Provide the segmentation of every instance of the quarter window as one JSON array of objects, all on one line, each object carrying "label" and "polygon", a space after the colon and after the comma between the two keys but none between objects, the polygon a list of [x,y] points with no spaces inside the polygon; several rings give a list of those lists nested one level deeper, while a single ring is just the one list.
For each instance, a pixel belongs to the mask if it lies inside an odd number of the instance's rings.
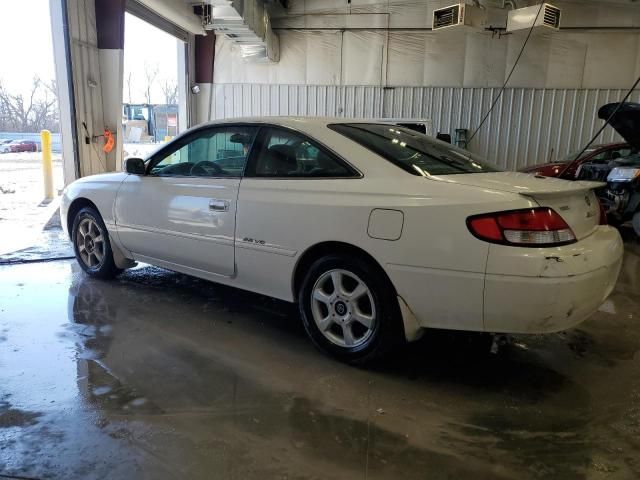
[{"label": "quarter window", "polygon": [[237,177],[242,176],[249,152],[257,131],[257,127],[237,126],[224,127],[209,129],[198,132],[191,137],[186,137],[171,150],[164,152],[160,152],[160,157],[157,161],[152,163],[149,174],[159,176],[193,176],[216,177]]},{"label": "quarter window", "polygon": [[398,126],[385,124],[368,124],[362,123],[348,124],[344,123],[329,125],[330,128],[368,149],[411,174],[422,176],[496,172],[501,170],[472,153],[406,128]]},{"label": "quarter window", "polygon": [[317,178],[356,177],[357,173],[342,161],[308,138],[296,132],[270,127],[265,127],[261,136],[263,140],[257,154],[254,167],[251,175],[259,177],[282,177]]}]

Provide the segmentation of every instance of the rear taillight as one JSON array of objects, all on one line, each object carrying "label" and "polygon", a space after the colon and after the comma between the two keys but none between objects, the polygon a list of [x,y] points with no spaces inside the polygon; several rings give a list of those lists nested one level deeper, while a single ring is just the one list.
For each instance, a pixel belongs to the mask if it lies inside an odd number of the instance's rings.
[{"label": "rear taillight", "polygon": [[561,216],[552,209],[547,207],[541,207],[529,209],[516,210],[471,216],[467,220],[467,225],[471,233],[478,238],[487,242],[527,247],[546,247],[570,244],[576,241],[574,233]]}]

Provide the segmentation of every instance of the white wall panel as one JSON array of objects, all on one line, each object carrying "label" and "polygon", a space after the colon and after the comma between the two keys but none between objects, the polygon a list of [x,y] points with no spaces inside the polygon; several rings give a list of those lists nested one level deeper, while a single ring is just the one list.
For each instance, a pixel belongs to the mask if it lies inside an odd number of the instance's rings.
[{"label": "white wall panel", "polygon": [[[428,118],[433,121],[434,132],[454,133],[455,128],[467,128],[471,134],[498,94],[499,88],[406,87],[386,88],[376,86],[341,86],[214,84],[212,119],[259,115],[306,115],[363,118],[389,117]],[[582,147],[603,124],[596,116],[598,108],[606,103],[620,100],[625,92],[621,90],[589,89],[517,89],[507,89],[469,148],[507,169],[516,169],[526,165],[554,160]],[[611,142],[621,140],[612,128],[607,127],[596,142]],[[630,100],[640,102],[640,91],[636,91]]]},{"label": "white wall panel", "polygon": [[[524,35],[510,35],[498,38],[486,33],[453,29],[447,32],[363,30],[288,30],[280,31],[281,59],[279,63],[254,63],[243,61],[236,45],[220,36],[216,43],[214,83],[254,83],[417,86],[497,87],[502,85],[524,42]],[[599,32],[583,33],[562,31],[558,33],[533,35],[510,81],[509,86],[527,88],[622,88],[630,86],[640,73],[640,32]]]},{"label": "white wall panel", "polygon": [[[454,28],[439,32],[430,32],[432,8],[450,4],[451,0],[342,0],[291,0],[290,8],[275,15],[272,20],[280,39],[282,59],[278,64],[259,65],[238,61],[239,53],[231,45],[217,51],[225,54],[216,56],[216,83],[257,83],[306,84],[477,87],[497,87],[502,85],[526,37],[526,32],[500,36],[485,31],[463,28]],[[562,27],[637,27],[628,31],[563,30],[553,33],[534,33],[509,86],[527,88],[623,88],[633,82],[634,76],[640,75],[640,6],[579,0],[556,0],[556,4],[563,9]],[[506,11],[490,9],[489,14],[496,25],[503,25]],[[520,0],[521,6],[534,1]],[[221,37],[218,43],[231,43]]]},{"label": "white wall panel", "polygon": [[341,84],[346,85],[379,85],[384,84],[386,66],[384,63],[386,44],[386,33],[381,33],[377,31],[344,31],[342,53],[342,79]]},{"label": "white wall panel", "polygon": [[437,86],[462,86],[464,81],[464,76],[466,41],[466,34],[465,30],[451,29],[436,35],[429,33],[425,34],[425,56],[422,61],[424,68],[424,85]]},{"label": "white wall panel", "polygon": [[343,33],[338,31],[331,32],[310,32],[302,37],[303,41],[306,42],[306,50],[314,52],[314,55],[307,55],[306,66],[306,78],[314,78],[316,84],[327,85],[340,85],[341,59],[341,49]]},{"label": "white wall panel", "polygon": [[389,60],[388,71],[388,83],[392,85],[420,85],[424,84],[424,67],[423,60],[425,56],[425,33],[401,33],[391,32],[389,35],[389,45],[388,56]]},{"label": "white wall panel", "polygon": [[584,72],[584,83],[593,88],[606,88],[612,85],[612,75],[616,76],[617,81],[630,86],[636,80],[636,64],[633,60],[637,57],[640,37],[626,33],[611,33],[609,34],[594,34],[584,37],[587,44]]}]

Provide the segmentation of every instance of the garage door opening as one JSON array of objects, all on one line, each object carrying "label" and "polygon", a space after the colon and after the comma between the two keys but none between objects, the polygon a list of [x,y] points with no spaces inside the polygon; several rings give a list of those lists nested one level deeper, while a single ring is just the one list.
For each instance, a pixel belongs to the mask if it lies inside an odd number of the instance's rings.
[{"label": "garage door opening", "polygon": [[184,119],[180,119],[181,102],[184,102],[185,94],[180,87],[180,72],[184,71],[183,54],[186,43],[164,30],[130,13],[125,13],[125,33],[122,126],[124,158],[128,156],[144,156],[161,144],[175,137],[179,132]]},{"label": "garage door opening", "polygon": [[[3,26],[0,30],[0,44],[4,45],[2,57],[3,67],[0,77],[0,260],[12,252],[20,251],[31,245],[44,242],[43,237],[47,237],[47,224],[55,211],[59,192],[63,188],[62,143],[60,132],[60,118],[52,44],[50,15],[47,0],[35,0],[28,9],[20,2],[3,2],[2,7]],[[50,131],[52,143],[53,201],[45,198],[43,178],[41,132],[45,129]],[[16,43],[16,39],[20,39],[18,48],[7,47]],[[28,34],[24,33],[28,24]]]}]

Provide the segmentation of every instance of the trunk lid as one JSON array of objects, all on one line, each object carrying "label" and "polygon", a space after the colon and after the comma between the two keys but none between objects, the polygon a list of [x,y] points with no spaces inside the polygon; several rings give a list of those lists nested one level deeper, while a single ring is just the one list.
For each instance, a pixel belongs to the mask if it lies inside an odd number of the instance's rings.
[{"label": "trunk lid", "polygon": [[[625,102],[610,120],[610,125],[636,150],[640,149],[640,103]],[[603,120],[608,119],[620,103],[611,103],[603,106],[598,110],[598,117]]]},{"label": "trunk lid", "polygon": [[572,182],[548,177],[540,177],[529,174],[516,172],[497,172],[495,173],[462,174],[434,177],[434,179],[451,183],[493,190],[519,194],[532,199],[541,206],[549,207],[556,211],[569,225],[578,239],[584,238],[592,233],[599,224],[600,216],[599,202],[593,189],[606,185],[599,182],[576,181]]}]

